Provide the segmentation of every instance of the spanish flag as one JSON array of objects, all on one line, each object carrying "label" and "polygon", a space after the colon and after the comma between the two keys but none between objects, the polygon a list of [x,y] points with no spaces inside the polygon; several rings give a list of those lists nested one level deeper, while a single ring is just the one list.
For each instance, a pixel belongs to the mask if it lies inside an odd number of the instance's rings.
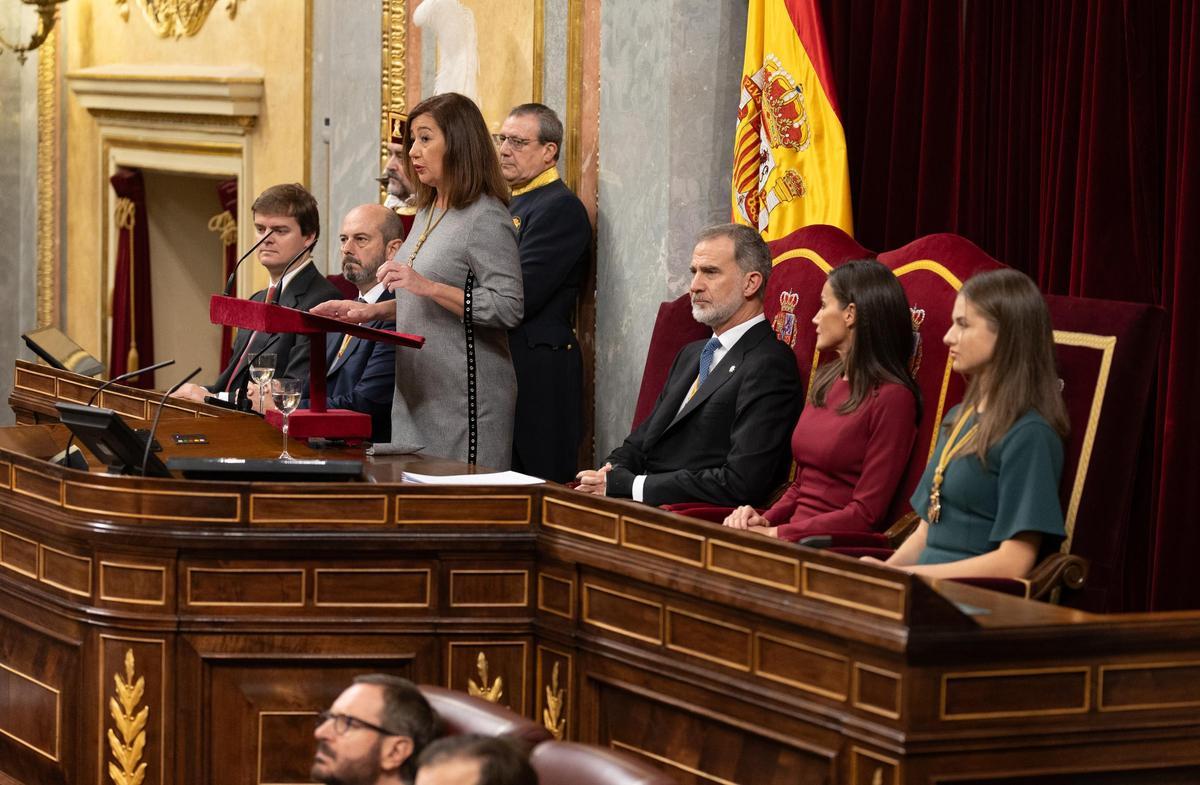
[{"label": "spanish flag", "polygon": [[734,159],[732,200],[735,221],[757,227],[765,240],[776,240],[808,224],[832,224],[852,235],[852,216],[846,147],[817,0],[750,0]]}]

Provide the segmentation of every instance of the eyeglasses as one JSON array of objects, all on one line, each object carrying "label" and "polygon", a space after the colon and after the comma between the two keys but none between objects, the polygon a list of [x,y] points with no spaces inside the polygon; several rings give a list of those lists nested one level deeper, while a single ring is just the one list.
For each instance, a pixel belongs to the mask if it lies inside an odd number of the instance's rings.
[{"label": "eyeglasses", "polygon": [[362,728],[374,731],[386,736],[401,736],[406,734],[395,732],[349,715],[326,711],[316,715],[316,727],[320,727],[332,720],[334,729],[337,735],[344,735],[354,728]]},{"label": "eyeglasses", "polygon": [[515,151],[519,151],[525,148],[529,144],[537,140],[526,139],[502,134],[493,134],[492,138],[498,150],[502,148],[506,142]]}]

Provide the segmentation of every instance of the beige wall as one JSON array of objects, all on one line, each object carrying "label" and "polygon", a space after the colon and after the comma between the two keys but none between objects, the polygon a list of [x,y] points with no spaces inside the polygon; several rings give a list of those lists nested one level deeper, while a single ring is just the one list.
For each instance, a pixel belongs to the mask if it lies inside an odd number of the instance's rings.
[{"label": "beige wall", "polygon": [[[65,73],[101,65],[170,66],[186,71],[187,67],[249,67],[263,72],[264,94],[259,118],[247,137],[248,181],[242,183],[242,193],[253,195],[273,182],[307,182],[309,165],[309,67],[311,0],[257,0],[238,4],[236,19],[229,19],[223,2],[215,4],[202,29],[193,37],[159,38],[154,32],[134,0],[129,0],[128,20],[123,19],[114,0],[75,0],[64,5]],[[63,272],[67,289],[65,328],[84,348],[103,358],[107,353],[108,268],[103,209],[107,184],[98,124],[65,86],[62,91],[66,128],[64,138],[66,235]]]}]

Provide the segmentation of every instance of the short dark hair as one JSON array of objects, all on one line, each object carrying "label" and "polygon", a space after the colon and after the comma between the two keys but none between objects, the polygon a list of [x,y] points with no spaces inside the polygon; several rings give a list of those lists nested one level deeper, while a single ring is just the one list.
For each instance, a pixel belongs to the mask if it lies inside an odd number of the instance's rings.
[{"label": "short dark hair", "polygon": [[[510,200],[510,190],[501,172],[497,152],[480,109],[472,99],[457,93],[442,93],[427,98],[412,109],[406,136],[406,147],[412,144],[413,127],[420,116],[427,115],[433,119],[445,139],[442,166],[443,180],[442,193],[449,208],[462,208],[474,203],[482,195],[492,196],[507,205]],[[422,183],[417,176],[410,156],[405,156],[405,169],[416,195],[416,204],[422,208],[431,206],[438,195],[433,188]]]},{"label": "short dark hair", "polygon": [[320,228],[319,208],[314,196],[299,183],[273,185],[261,192],[252,205],[252,213],[264,215],[295,217],[302,235],[312,235],[316,240],[319,236]]},{"label": "short dark hair", "polygon": [[441,763],[456,759],[478,760],[480,765],[480,773],[477,785],[537,785],[538,780],[525,752],[511,740],[501,737],[467,734],[442,738],[430,745],[420,756],[419,767]]},{"label": "short dark hair", "polygon": [[413,754],[401,765],[401,775],[408,782],[412,782],[417,766],[417,758],[433,739],[436,725],[435,714],[429,703],[414,683],[405,678],[389,674],[375,673],[357,676],[352,683],[380,686],[385,704],[378,724],[398,735],[406,736],[412,740]]},{"label": "short dark hair", "polygon": [[722,237],[728,237],[734,243],[734,257],[739,267],[744,273],[759,272],[763,281],[755,296],[762,301],[772,268],[772,258],[769,248],[757,230],[743,224],[727,223],[707,227],[699,233],[695,244]]},{"label": "short dark hair", "polygon": [[564,132],[563,125],[560,119],[552,109],[542,103],[525,103],[515,107],[510,111],[509,116],[536,116],[539,126],[539,134],[538,141],[542,144],[556,144],[555,159],[557,161],[561,151]]}]

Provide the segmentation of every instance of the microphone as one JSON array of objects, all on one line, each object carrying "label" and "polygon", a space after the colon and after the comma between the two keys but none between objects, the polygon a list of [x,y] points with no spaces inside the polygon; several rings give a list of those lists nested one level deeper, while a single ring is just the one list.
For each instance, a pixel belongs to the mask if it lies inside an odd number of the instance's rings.
[{"label": "microphone", "polygon": [[274,232],[274,228],[268,228],[262,237],[247,251],[238,259],[234,266],[222,292],[224,296],[230,296],[238,269],[243,262]]},{"label": "microphone", "polygon": [[160,399],[157,404],[155,413],[150,430],[146,435],[146,442],[140,474],[144,477],[146,473],[146,469],[154,440],[154,435],[167,400],[172,394],[198,374],[202,369],[198,367],[183,379],[171,387]]},{"label": "microphone", "polygon": [[[101,384],[92,394],[85,405],[90,407],[104,390],[116,383],[138,375],[165,367],[173,364],[176,360],[172,359],[159,362],[155,364],[121,374]],[[50,460],[54,463],[72,468],[84,470],[88,468],[77,447],[72,454],[72,446],[76,434],[72,433],[63,451]]]},{"label": "microphone", "polygon": [[281,296],[283,285],[283,280],[292,265],[306,254],[312,251],[318,241],[315,238],[311,243],[306,246],[290,260],[279,277],[280,284],[276,291],[275,302],[274,304],[278,305]]}]

